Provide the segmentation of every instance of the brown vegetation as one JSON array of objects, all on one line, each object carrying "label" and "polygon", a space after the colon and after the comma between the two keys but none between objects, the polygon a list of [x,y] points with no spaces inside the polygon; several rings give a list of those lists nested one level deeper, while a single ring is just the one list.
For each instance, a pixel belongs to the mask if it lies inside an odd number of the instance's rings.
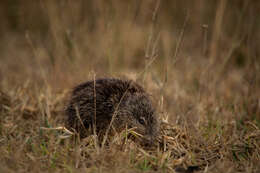
[{"label": "brown vegetation", "polygon": [[[205,0],[191,1],[160,0],[130,1],[48,0],[11,1],[4,0],[0,1],[0,37],[0,172],[164,172],[192,170],[200,172],[259,172],[260,152],[260,54],[260,30],[259,15],[260,1],[229,0],[209,1]],[[93,77],[120,77],[122,76],[136,80],[148,90],[157,106],[158,113],[163,120],[158,146],[153,148],[145,148],[127,138],[129,133],[137,135],[133,129],[127,129],[111,137],[110,146],[96,146],[94,135],[79,139],[63,128],[64,123],[62,111],[70,88],[84,81],[93,79]]]}]

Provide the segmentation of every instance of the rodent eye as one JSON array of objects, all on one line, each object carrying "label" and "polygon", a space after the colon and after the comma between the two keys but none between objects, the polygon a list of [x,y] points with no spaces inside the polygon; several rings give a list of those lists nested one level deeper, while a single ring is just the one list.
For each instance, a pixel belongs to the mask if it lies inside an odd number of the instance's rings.
[{"label": "rodent eye", "polygon": [[145,120],[142,116],[139,120],[139,123],[143,125],[145,124]]}]

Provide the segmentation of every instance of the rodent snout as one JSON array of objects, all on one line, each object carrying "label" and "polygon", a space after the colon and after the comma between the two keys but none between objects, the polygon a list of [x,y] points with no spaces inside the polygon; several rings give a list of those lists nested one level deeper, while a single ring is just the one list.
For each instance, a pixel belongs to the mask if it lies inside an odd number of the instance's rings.
[{"label": "rodent snout", "polygon": [[144,137],[145,141],[144,139],[144,145],[152,146],[153,145],[156,143],[156,137],[155,137],[151,135],[145,135]]}]

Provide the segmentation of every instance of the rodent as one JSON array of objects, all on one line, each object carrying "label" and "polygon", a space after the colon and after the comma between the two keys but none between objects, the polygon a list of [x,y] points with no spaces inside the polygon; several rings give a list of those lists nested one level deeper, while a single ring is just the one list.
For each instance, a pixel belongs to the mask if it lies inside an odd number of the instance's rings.
[{"label": "rodent", "polygon": [[67,106],[65,112],[67,119],[67,126],[70,129],[75,129],[82,139],[90,134],[85,131],[90,130],[93,134],[93,124],[96,124],[96,134],[100,136],[104,135],[112,119],[113,115],[115,116],[114,120],[110,129],[110,131],[116,130],[118,132],[126,128],[126,127],[131,128],[136,127],[136,132],[137,132],[143,135],[145,140],[151,143],[155,140],[159,133],[159,129],[160,123],[148,94],[145,91],[139,84],[131,80],[124,80],[113,78],[101,78],[83,83],[75,87],[72,92]]}]

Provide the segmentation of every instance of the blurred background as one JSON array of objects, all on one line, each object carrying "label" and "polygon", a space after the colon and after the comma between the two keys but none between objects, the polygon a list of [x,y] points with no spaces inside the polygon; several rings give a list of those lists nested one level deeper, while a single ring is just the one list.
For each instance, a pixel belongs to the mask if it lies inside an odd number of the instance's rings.
[{"label": "blurred background", "polygon": [[[126,1],[116,0],[112,1],[100,0],[96,1],[86,0],[11,0],[0,0],[0,83],[3,88],[8,88],[28,82],[39,87],[48,85],[55,90],[67,89],[79,83],[93,78],[94,74],[98,77],[125,77],[136,80],[143,84],[152,95],[160,100],[159,106],[163,104],[168,112],[178,115],[178,111],[183,113],[192,109],[201,113],[201,105],[208,106],[216,104],[221,105],[223,100],[230,100],[232,104],[245,101],[249,105],[240,109],[251,111],[256,115],[259,111],[259,93],[260,79],[259,74],[260,56],[260,0],[225,0],[213,1],[203,0],[191,1],[185,0],[181,1],[173,0],[148,0],[144,1],[138,0]],[[174,109],[172,104],[177,105]]]}]

